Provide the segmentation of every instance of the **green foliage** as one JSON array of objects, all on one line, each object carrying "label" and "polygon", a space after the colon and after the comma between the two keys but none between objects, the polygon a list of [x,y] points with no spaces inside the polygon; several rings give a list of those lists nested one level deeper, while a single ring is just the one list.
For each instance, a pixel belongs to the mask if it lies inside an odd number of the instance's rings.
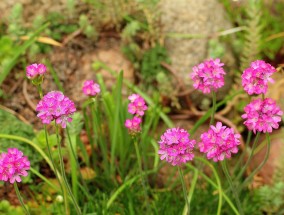
[{"label": "green foliage", "polygon": [[158,91],[160,92],[160,96],[163,96],[170,99],[171,101],[171,105],[172,107],[181,108],[180,103],[179,105],[178,99],[176,96],[177,92],[177,89],[173,87],[173,83],[172,83],[170,78],[163,72],[159,72],[156,76],[157,86]]},{"label": "green foliage", "polygon": [[143,56],[141,66],[141,74],[144,82],[148,85],[152,84],[156,77],[160,72],[162,72],[166,73],[166,70],[162,67],[161,62],[165,62],[168,63],[170,62],[169,58],[167,54],[167,50],[163,47],[161,45],[157,44],[156,46],[146,51]]},{"label": "green foliage", "polygon": [[222,44],[219,40],[215,39],[210,39],[208,45],[209,45],[208,50],[210,58],[222,58],[225,54],[225,48],[224,44]]},{"label": "green foliage", "polygon": [[22,26],[22,17],[23,7],[21,3],[18,3],[14,5],[11,11],[9,18],[8,34],[15,36],[19,36],[24,34],[24,30]]},{"label": "green foliage", "polygon": [[82,29],[84,34],[89,38],[93,38],[97,39],[98,35],[98,33],[97,33],[95,28],[90,23],[87,16],[83,14],[81,16],[80,14],[79,21],[79,25],[81,29]]},{"label": "green foliage", "polygon": [[[284,31],[284,27],[282,23],[284,19],[284,13],[283,15],[284,6],[283,2],[279,1],[275,1],[277,2],[266,2],[267,5],[263,6],[262,8],[262,12],[261,23],[264,27],[263,28],[262,34],[263,36],[263,40],[261,44],[261,48],[263,55],[264,55],[272,60],[274,59],[276,55],[280,50],[283,46],[284,39],[283,35],[277,37],[276,35],[282,32],[282,35]],[[275,39],[268,39],[272,36],[276,36]]]},{"label": "green foliage", "polygon": [[10,60],[8,59],[11,59],[15,52],[17,48],[17,45],[15,48],[15,46],[12,39],[8,36],[4,36],[0,38],[0,63],[2,64],[6,64],[4,63]]},{"label": "green foliage", "polygon": [[16,206],[18,207],[13,206],[6,200],[2,200],[0,203],[0,215],[16,215],[14,214],[20,215],[24,215],[25,213],[22,208],[21,206]]},{"label": "green foliage", "polygon": [[245,32],[244,41],[241,59],[241,71],[248,67],[251,62],[256,60],[259,58],[262,35],[262,31],[263,27],[261,23],[261,10],[259,1],[250,0],[248,5],[247,6],[246,13],[248,17],[245,23],[246,27]]},{"label": "green foliage", "polygon": [[[27,125],[21,121],[18,120],[15,116],[0,109],[0,120],[1,134],[5,134],[14,135],[22,137],[29,139],[31,139],[35,137],[32,126]],[[22,151],[29,159],[32,167],[36,168],[39,166],[39,162],[42,161],[43,158],[39,156],[38,155],[33,148],[21,142],[7,139],[1,139],[1,150],[6,152],[8,148],[12,148],[15,147]]]},{"label": "green foliage", "polygon": [[281,34],[284,30],[284,26],[282,25],[282,21],[284,18],[283,12],[284,4],[280,1],[273,2],[267,1],[250,0],[242,3],[236,3],[229,0],[220,0],[223,4],[228,12],[232,22],[239,26],[245,26],[245,31],[237,33],[237,38],[233,38],[232,43],[236,52],[236,56],[241,56],[241,70],[247,67],[250,62],[259,58],[270,58],[272,61],[283,45],[284,38]]},{"label": "green foliage", "polygon": [[[44,130],[40,130],[36,135],[34,139],[33,140],[34,143],[36,144],[42,149],[46,150],[47,148],[46,141],[45,132]],[[56,140],[57,142],[56,135],[54,134],[50,135],[48,135],[48,141],[50,146],[52,147],[56,146],[57,143]]]},{"label": "green foliage", "polygon": [[33,33],[28,40],[23,43],[22,45],[18,45],[13,54],[11,57],[12,58],[5,59],[4,63],[2,62],[0,62],[0,86],[12,69],[17,63],[19,59],[26,51],[36,40],[37,36],[48,26],[48,23],[42,26]]},{"label": "green foliage", "polygon": [[259,199],[259,204],[261,208],[261,210],[268,214],[283,214],[284,210],[284,182],[279,182],[277,183],[276,183],[272,186],[266,185],[262,187],[255,191],[255,198]]}]

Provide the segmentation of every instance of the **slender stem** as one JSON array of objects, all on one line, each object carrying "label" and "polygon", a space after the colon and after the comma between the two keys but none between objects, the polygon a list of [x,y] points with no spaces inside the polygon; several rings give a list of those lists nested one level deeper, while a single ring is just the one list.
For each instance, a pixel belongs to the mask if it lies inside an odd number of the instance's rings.
[{"label": "slender stem", "polygon": [[180,178],[182,184],[184,199],[187,206],[187,214],[190,215],[190,203],[187,198],[187,190],[185,184],[183,173],[180,167],[178,165],[178,169]]},{"label": "slender stem", "polygon": [[27,208],[26,208],[22,198],[20,192],[18,188],[17,182],[14,182],[14,187],[18,198],[20,202],[22,207],[23,207],[24,210],[27,215],[30,215],[30,213]]},{"label": "slender stem", "polygon": [[63,180],[67,189],[68,192],[71,198],[76,210],[77,214],[81,215],[82,213],[80,208],[77,203],[71,190],[66,177],[64,166],[62,153],[60,140],[59,139],[59,135],[58,126],[56,123],[56,132],[57,140],[59,155],[60,165],[63,178]]},{"label": "slender stem", "polygon": [[36,170],[34,168],[30,167],[30,171],[41,179],[46,183],[52,188],[53,188],[55,191],[60,192],[60,188],[53,184],[53,182],[48,179]]},{"label": "slender stem", "polygon": [[134,142],[136,153],[138,163],[139,167],[140,175],[142,181],[142,185],[144,190],[144,194],[146,202],[148,212],[150,211],[149,208],[149,200],[147,191],[146,184],[145,180],[142,166],[141,157],[139,149],[137,140],[134,141]]},{"label": "slender stem", "polygon": [[[47,146],[49,159],[51,160],[53,170],[56,177],[60,186],[61,191],[64,198],[64,204],[65,210],[67,214],[69,213],[69,209],[68,204],[66,190],[62,184],[63,183],[59,178],[58,174],[57,170],[58,171],[55,165],[54,159],[53,159],[51,151],[51,148],[49,144],[48,137],[48,132],[45,124],[44,126],[45,136],[46,144]],[[37,85],[38,92],[39,94],[41,100],[43,96],[43,94],[42,87],[40,83],[39,85]]]},{"label": "slender stem", "polygon": [[47,125],[44,125],[45,135],[46,143],[48,151],[48,155],[51,161],[53,170],[56,177],[60,186],[61,191],[64,198],[63,197],[64,201],[64,205],[66,213],[69,211],[67,196],[66,191],[63,185],[62,186],[63,181],[60,180],[58,175],[58,171],[55,165],[55,163],[51,153],[51,148],[49,144],[48,136],[48,132],[46,126]]},{"label": "slender stem", "polygon": [[249,183],[252,178],[253,180],[253,178],[265,164],[267,161],[269,157],[271,145],[271,142],[269,133],[266,133],[267,145],[267,149],[264,159],[260,165],[250,174],[242,184],[240,188],[240,192],[247,184],[248,183]]},{"label": "slender stem", "polygon": [[252,135],[252,131],[249,131],[247,139],[243,150],[234,168],[234,173],[238,170],[243,160],[245,155],[246,155],[247,149],[247,148],[249,145]]},{"label": "slender stem", "polygon": [[[93,139],[91,133],[90,124],[90,120],[87,114],[87,107],[85,108],[83,108],[83,114],[85,123],[85,127],[87,134],[89,142],[90,140],[91,148],[93,144]],[[95,162],[93,160],[92,163],[93,161],[93,166],[95,166]],[[90,168],[90,165],[88,165],[89,161],[87,164]],[[93,154],[93,151],[92,152]]]},{"label": "slender stem", "polygon": [[[201,162],[205,164],[211,168],[214,175],[216,179],[218,187],[219,200],[218,201],[217,215],[220,215],[221,214],[222,204],[222,193],[224,196],[224,191],[223,193],[221,182],[218,174],[214,166],[207,160],[201,157],[195,157],[195,159],[200,161]],[[231,208],[234,209],[234,207]],[[200,172],[201,174],[201,171]]]},{"label": "slender stem", "polygon": [[80,165],[78,161],[77,157],[75,153],[75,150],[74,150],[70,135],[69,130],[67,125],[66,129],[68,138],[71,151],[72,155],[73,155],[74,159],[76,162],[76,166],[77,166],[80,178],[82,181],[83,185],[87,191],[89,195],[89,191],[86,183],[84,179],[83,178],[82,174],[80,170]]},{"label": "slender stem", "polygon": [[[191,202],[192,198],[196,185],[198,179],[199,171],[196,169],[194,169],[194,174],[193,179],[192,179],[189,193],[187,197],[189,203]],[[186,215],[188,213],[188,209],[185,205],[183,212],[183,215]]]},{"label": "slender stem", "polygon": [[251,149],[251,152],[247,161],[241,170],[237,177],[237,180],[241,178],[246,169],[250,163],[252,158],[254,154],[255,149],[259,138],[260,136],[260,132],[257,132],[257,134],[254,141],[253,145]]},{"label": "slender stem", "polygon": [[210,123],[211,126],[214,122],[214,117],[216,110],[216,92],[212,91],[212,101],[213,103],[211,116]]},{"label": "slender stem", "polygon": [[244,215],[244,212],[243,212],[241,204],[239,199],[238,194],[235,189],[233,185],[232,180],[227,167],[226,160],[222,161],[224,162],[220,162],[222,163],[223,170],[227,179],[227,181],[228,181],[232,191],[235,199],[236,201],[237,206],[240,214],[243,215]]},{"label": "slender stem", "polygon": [[37,85],[37,87],[39,94],[40,98],[44,97],[43,96],[43,94],[41,84],[39,85]]},{"label": "slender stem", "polygon": [[[214,181],[201,171],[199,171],[199,174],[210,184],[216,189],[218,189],[219,195],[222,195],[220,196],[225,198],[224,199],[228,204],[236,215],[239,215],[239,213],[235,206],[234,205],[231,201],[230,199],[222,189],[220,189],[221,185],[220,179],[216,171],[211,163],[206,160],[203,161],[207,161],[206,164],[212,169],[213,173],[214,174],[217,181],[217,185]],[[194,170],[199,170],[198,168],[188,163],[189,164],[186,164],[188,167]],[[221,210],[219,211],[218,209],[217,214],[218,215],[222,214],[221,213]],[[221,204],[217,204],[221,206],[222,208],[222,202],[221,200]],[[219,199],[223,199],[221,198],[219,197]],[[197,159],[198,157],[194,158]],[[219,209],[219,206],[218,207]]]}]

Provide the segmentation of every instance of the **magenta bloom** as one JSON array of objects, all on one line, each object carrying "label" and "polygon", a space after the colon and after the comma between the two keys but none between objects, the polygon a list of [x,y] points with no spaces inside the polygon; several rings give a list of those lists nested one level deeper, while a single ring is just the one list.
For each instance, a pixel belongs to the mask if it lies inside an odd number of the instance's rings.
[{"label": "magenta bloom", "polygon": [[39,113],[37,115],[41,120],[43,124],[49,124],[52,122],[51,121],[55,120],[56,124],[61,124],[62,128],[66,128],[66,124],[67,122],[71,122],[72,120],[71,116],[76,110],[74,103],[67,97],[61,92],[57,91],[54,91],[47,93],[37,105],[36,109]]},{"label": "magenta bloom", "polygon": [[100,94],[100,86],[92,80],[86,80],[83,85],[83,88],[82,89],[84,94],[88,96],[96,96],[99,92]]},{"label": "magenta bloom", "polygon": [[279,106],[277,106],[275,101],[271,98],[267,98],[263,100],[259,98],[259,99],[254,100],[250,103],[244,108],[245,114],[242,115],[242,118],[246,120],[244,123],[249,130],[253,130],[254,133],[259,132],[260,132],[267,133],[265,132],[271,133],[273,129],[277,129],[279,126],[279,122],[281,121],[281,117],[283,114]]},{"label": "magenta bloom", "polygon": [[141,131],[141,129],[140,125],[142,121],[142,119],[138,117],[134,116],[133,119],[127,119],[125,122],[125,126],[128,130],[131,135],[135,135]]},{"label": "magenta bloom", "polygon": [[201,137],[201,142],[198,144],[200,149],[200,152],[206,153],[208,159],[213,159],[214,162],[221,161],[226,157],[226,158],[230,158],[231,157],[231,153],[237,153],[238,151],[238,145],[240,145],[240,134],[235,134],[233,129],[225,126],[223,126],[221,122],[217,122],[216,126],[211,125],[209,131],[202,134]]},{"label": "magenta bloom", "polygon": [[0,180],[3,181],[8,181],[11,183],[17,182],[21,182],[21,176],[27,177],[28,173],[27,171],[30,169],[30,163],[27,157],[22,155],[24,154],[16,148],[8,148],[8,152],[6,153],[2,153],[0,156]]},{"label": "magenta bloom", "polygon": [[191,77],[194,83],[193,84],[194,88],[197,89],[201,90],[204,94],[212,92],[211,91],[211,90],[215,91],[220,88],[224,85],[224,78],[225,72],[222,67],[224,64],[220,62],[220,59],[216,58],[218,59],[213,59],[207,60],[202,63],[198,65],[193,67],[193,72],[191,73]]},{"label": "magenta bloom", "polygon": [[242,75],[242,85],[244,89],[249,95],[256,94],[265,94],[267,91],[268,86],[268,82],[274,83],[274,80],[270,77],[276,70],[274,67],[267,63],[261,60],[257,60],[251,63],[249,68],[245,69]]},{"label": "magenta bloom", "polygon": [[161,140],[159,141],[160,147],[158,154],[160,154],[160,159],[163,160],[165,159],[166,161],[174,166],[179,165],[193,159],[194,158],[193,149],[195,144],[195,140],[190,140],[189,138],[189,134],[186,130],[178,128],[171,128],[173,129],[169,129],[161,136]]},{"label": "magenta bloom", "polygon": [[31,79],[35,79],[34,78],[44,74],[46,71],[46,66],[43,64],[32,64],[26,67],[26,74],[27,78]]},{"label": "magenta bloom", "polygon": [[139,95],[135,94],[133,94],[127,98],[131,101],[128,106],[128,112],[132,114],[136,114],[140,116],[142,116],[144,115],[144,111],[147,110],[147,106],[144,99]]}]

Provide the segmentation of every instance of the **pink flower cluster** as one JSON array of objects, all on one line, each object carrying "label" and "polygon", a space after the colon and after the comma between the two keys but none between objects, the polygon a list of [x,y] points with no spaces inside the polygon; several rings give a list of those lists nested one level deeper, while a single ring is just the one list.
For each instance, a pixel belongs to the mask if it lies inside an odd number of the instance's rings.
[{"label": "pink flower cluster", "polygon": [[34,79],[34,78],[44,74],[46,71],[46,66],[43,64],[32,64],[26,67],[26,76],[30,79]]},{"label": "pink flower cluster", "polygon": [[242,115],[242,118],[246,120],[245,121],[244,123],[249,130],[253,130],[254,133],[258,132],[271,133],[273,129],[277,129],[279,126],[279,122],[281,121],[281,117],[283,114],[279,106],[277,106],[275,101],[271,98],[267,98],[263,100],[259,98],[259,99],[254,100],[250,103],[244,108],[245,114]]},{"label": "pink flower cluster", "polygon": [[235,134],[233,129],[225,126],[223,126],[221,122],[217,122],[216,126],[211,125],[209,131],[202,134],[201,137],[201,142],[198,144],[200,149],[200,152],[206,153],[208,159],[213,159],[214,162],[221,161],[225,159],[223,158],[229,158],[231,157],[231,153],[237,153],[238,151],[238,145],[240,145],[240,134]]},{"label": "pink flower cluster", "polygon": [[62,128],[66,128],[66,126],[67,122],[71,122],[72,120],[71,116],[76,110],[74,103],[67,97],[61,92],[57,91],[52,91],[48,93],[47,93],[37,105],[36,109],[39,113],[37,115],[41,120],[43,124],[50,124],[51,121],[55,120],[56,124],[61,124]]},{"label": "pink flower cluster", "polygon": [[161,140],[159,141],[160,147],[158,154],[160,154],[160,159],[163,160],[165,159],[166,161],[174,166],[179,165],[193,159],[194,158],[193,149],[196,142],[195,140],[190,140],[189,138],[189,134],[186,130],[178,128],[171,128],[173,129],[169,129],[161,136]]},{"label": "pink flower cluster", "polygon": [[256,94],[265,94],[267,91],[268,86],[268,82],[274,83],[273,82],[275,81],[270,77],[275,71],[276,73],[276,69],[272,66],[270,64],[266,63],[262,60],[257,60],[251,63],[249,68],[245,69],[242,75],[242,85],[244,89],[249,95]]},{"label": "pink flower cluster", "polygon": [[100,94],[100,86],[92,80],[87,80],[83,83],[83,87],[82,90],[85,95],[90,96],[96,96],[99,92]]},{"label": "pink flower cluster", "polygon": [[131,135],[135,135],[141,131],[141,129],[140,124],[142,123],[142,119],[140,118],[144,115],[144,111],[145,111],[148,109],[144,99],[139,95],[137,94],[133,94],[128,97],[128,98],[130,101],[129,105],[128,106],[128,112],[134,115],[135,116],[131,119],[127,119],[125,122],[125,126],[128,130]]},{"label": "pink flower cluster", "polygon": [[148,109],[147,108],[146,104],[144,100],[140,95],[136,94],[133,94],[127,98],[131,101],[130,102],[128,106],[128,112],[132,114],[136,114],[140,116],[142,116],[144,115],[144,111]]},{"label": "pink flower cluster", "polygon": [[140,132],[141,130],[140,123],[141,125],[142,120],[141,118],[134,116],[133,119],[127,119],[125,122],[125,127],[130,131],[128,132],[132,135],[134,135]]},{"label": "pink flower cluster", "polygon": [[28,172],[27,172],[30,168],[30,163],[27,157],[22,155],[24,154],[16,148],[9,148],[7,153],[2,153],[0,156],[0,180],[3,181],[8,181],[11,183],[17,182],[21,182],[21,176],[25,176],[24,177],[28,175]]},{"label": "pink flower cluster", "polygon": [[207,60],[202,63],[198,65],[193,67],[193,72],[191,73],[191,77],[194,83],[193,84],[194,88],[200,90],[204,93],[210,93],[212,89],[213,90],[215,91],[220,88],[224,85],[224,78],[225,72],[222,67],[224,64],[220,62],[220,59],[216,58],[218,59],[213,59]]}]

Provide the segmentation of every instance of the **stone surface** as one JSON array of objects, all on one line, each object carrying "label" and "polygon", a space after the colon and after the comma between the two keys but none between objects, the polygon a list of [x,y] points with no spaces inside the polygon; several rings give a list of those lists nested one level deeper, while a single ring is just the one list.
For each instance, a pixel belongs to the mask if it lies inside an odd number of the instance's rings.
[{"label": "stone surface", "polygon": [[[164,33],[200,34],[205,35],[211,35],[219,31],[229,29],[232,27],[230,22],[227,17],[223,6],[216,0],[174,0],[161,0],[160,4],[161,20]],[[189,75],[188,75],[194,65],[201,63],[204,59],[208,57],[208,39],[189,39],[171,38],[167,37],[165,40],[165,45],[168,51],[172,61],[172,65],[178,72],[180,76],[184,79],[187,84],[190,84]]]}]

